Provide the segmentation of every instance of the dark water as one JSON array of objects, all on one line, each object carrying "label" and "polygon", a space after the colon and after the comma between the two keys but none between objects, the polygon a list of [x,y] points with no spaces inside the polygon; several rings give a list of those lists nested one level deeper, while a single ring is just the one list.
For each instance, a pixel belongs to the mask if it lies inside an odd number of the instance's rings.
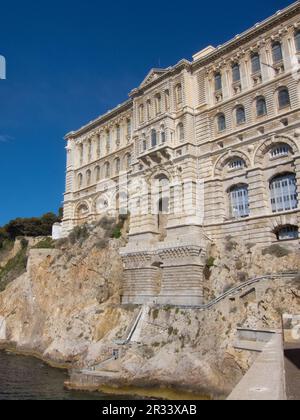
[{"label": "dark water", "polygon": [[0,400],[94,400],[125,399],[114,396],[110,398],[99,393],[89,393],[65,390],[63,385],[64,381],[68,379],[67,372],[52,368],[40,361],[36,359],[28,357],[18,356],[0,351]]}]

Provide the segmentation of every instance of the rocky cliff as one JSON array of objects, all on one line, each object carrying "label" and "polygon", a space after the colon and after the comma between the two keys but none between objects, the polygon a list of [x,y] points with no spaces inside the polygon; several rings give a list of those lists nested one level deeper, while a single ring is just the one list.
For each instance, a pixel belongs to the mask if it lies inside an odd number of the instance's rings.
[{"label": "rocky cliff", "polygon": [[[126,226],[121,239],[110,239],[115,228],[107,220],[93,227],[78,229],[68,240],[52,243],[53,247],[44,249],[39,247],[29,249],[27,269],[25,273],[8,284],[0,296],[0,339],[2,344],[35,354],[53,363],[63,366],[103,369],[113,374],[107,382],[113,385],[155,386],[160,385],[182,387],[208,395],[227,395],[253,361],[253,354],[235,350],[233,345],[237,326],[264,327],[279,327],[281,313],[289,310],[299,311],[300,301],[300,284],[298,275],[289,280],[274,277],[243,290],[234,296],[228,296],[206,309],[198,309],[148,306],[144,308],[120,305],[123,271],[118,249],[126,242]],[[206,294],[209,301],[235,285],[242,284],[248,277],[290,270],[299,271],[299,251],[276,246],[261,251],[253,245],[241,244],[228,237],[226,243],[213,245],[206,269]],[[110,360],[114,350],[118,350],[119,357],[118,361]],[[130,334],[139,315],[140,320],[134,334]]]}]

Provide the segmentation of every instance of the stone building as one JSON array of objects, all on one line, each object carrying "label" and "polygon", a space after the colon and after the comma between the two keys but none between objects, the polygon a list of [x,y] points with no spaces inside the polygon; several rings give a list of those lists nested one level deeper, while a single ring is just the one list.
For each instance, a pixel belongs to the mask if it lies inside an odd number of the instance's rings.
[{"label": "stone building", "polygon": [[152,69],[140,85],[129,94],[129,100],[83,127],[67,135],[67,175],[63,227],[65,234],[77,225],[98,220],[106,213],[130,210],[129,244],[122,250],[125,272],[123,291],[123,302],[144,303],[149,302],[197,305],[203,301],[203,272],[208,248],[212,242],[236,236],[248,242],[264,245],[284,241],[299,246],[298,232],[300,217],[298,194],[300,186],[300,74],[299,70],[300,46],[300,2],[296,2],[219,47],[209,47],[195,54],[192,61],[184,60],[166,69]]}]

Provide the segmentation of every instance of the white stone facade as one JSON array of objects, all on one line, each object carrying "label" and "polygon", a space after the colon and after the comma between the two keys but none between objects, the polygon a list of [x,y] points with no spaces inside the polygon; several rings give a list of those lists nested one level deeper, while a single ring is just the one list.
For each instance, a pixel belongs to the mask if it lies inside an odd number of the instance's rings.
[{"label": "white stone facade", "polygon": [[[122,207],[130,189],[130,237],[128,245],[122,252],[125,269],[123,303],[153,302],[176,304],[202,304],[203,288],[202,273],[209,245],[228,236],[238,236],[248,242],[264,245],[284,240],[298,246],[298,229],[300,221],[298,194],[300,187],[300,77],[299,69],[300,49],[300,3],[297,2],[218,48],[209,47],[194,56],[192,62],[184,60],[167,69],[153,69],[138,88],[133,90],[128,101],[78,130],[67,135],[67,175],[63,227],[65,234],[76,225],[97,220],[115,203],[117,210]],[[203,195],[196,194],[198,182],[203,184]],[[194,213],[187,210],[184,200],[194,205]],[[152,191],[156,179],[159,183],[155,196]],[[119,185],[113,193],[115,180]],[[142,188],[142,183],[148,184],[148,189]]]}]

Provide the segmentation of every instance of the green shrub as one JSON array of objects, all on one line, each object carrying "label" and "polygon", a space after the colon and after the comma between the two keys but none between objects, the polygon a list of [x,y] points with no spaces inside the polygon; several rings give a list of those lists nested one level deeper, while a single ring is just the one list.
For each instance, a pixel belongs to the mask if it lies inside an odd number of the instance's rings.
[{"label": "green shrub", "polygon": [[28,240],[26,238],[22,237],[23,238],[20,238],[21,247],[23,248],[27,248],[28,244]]},{"label": "green shrub", "polygon": [[23,246],[14,258],[10,259],[4,267],[0,271],[0,291],[5,290],[6,286],[11,282],[21,275],[26,272],[27,260],[27,246]]},{"label": "green shrub", "polygon": [[7,239],[3,239],[2,237],[2,241],[0,238],[0,251],[10,251],[12,249],[14,245],[14,241],[11,240],[6,238]]},{"label": "green shrub", "polygon": [[69,238],[62,238],[55,241],[55,248],[56,248],[60,249],[58,248],[66,247],[69,243]]},{"label": "green shrub", "polygon": [[110,241],[106,238],[103,238],[99,240],[95,245],[96,248],[99,249],[104,249],[108,246],[109,242]]},{"label": "green shrub", "polygon": [[281,258],[289,255],[290,253],[290,251],[288,249],[276,244],[274,244],[262,250],[262,254],[263,256],[268,255],[274,256],[278,258]]},{"label": "green shrub", "polygon": [[119,215],[119,221],[120,227],[123,227],[125,223],[129,218],[129,214],[123,214]]},{"label": "green shrub", "polygon": [[89,237],[89,233],[88,226],[85,224],[81,226],[76,226],[69,235],[69,242],[73,245],[78,242],[82,243]]},{"label": "green shrub", "polygon": [[234,286],[234,284],[228,284],[230,285],[226,285],[223,290],[223,293],[225,293],[232,289]]},{"label": "green shrub", "polygon": [[241,270],[243,267],[243,263],[239,260],[237,261],[236,262],[235,266],[237,270]]},{"label": "green shrub", "polygon": [[248,274],[245,272],[238,272],[237,274],[237,278],[239,282],[244,282],[248,280]]},{"label": "green shrub", "polygon": [[206,265],[209,269],[210,268],[214,267],[215,259],[216,258],[211,257],[206,261]]},{"label": "green shrub", "polygon": [[153,310],[152,315],[153,320],[156,320],[157,319],[159,314],[159,310],[158,309],[154,309],[156,310]]},{"label": "green shrub", "polygon": [[115,239],[120,239],[122,235],[121,228],[118,226],[116,226],[113,231],[112,233],[112,237]]},{"label": "green shrub", "polygon": [[33,247],[33,249],[54,249],[55,247],[55,242],[51,239],[53,238],[47,237],[42,240]]},{"label": "green shrub", "polygon": [[110,217],[104,216],[99,222],[99,226],[104,230],[108,231],[113,230],[113,228],[115,224],[115,219]]},{"label": "green shrub", "polygon": [[225,246],[225,250],[228,252],[230,252],[237,248],[238,243],[237,245],[237,242],[232,238],[234,237],[228,236],[224,239],[226,240]]},{"label": "green shrub", "polygon": [[35,217],[29,218],[18,218],[11,221],[6,225],[2,229],[8,237],[12,240],[16,239],[19,236],[27,236],[31,237],[46,236],[51,235],[52,229],[53,224],[61,221],[61,218],[53,213],[47,213],[39,218]]},{"label": "green shrub", "polygon": [[215,260],[215,258],[211,257],[207,259],[204,269],[204,276],[206,280],[209,280],[211,275],[211,270],[214,266]]},{"label": "green shrub", "polygon": [[105,238],[121,239],[122,235],[122,230],[124,226],[125,222],[128,218],[130,216],[126,215],[120,215],[117,223],[116,219],[111,217],[105,216],[99,221],[98,226],[100,226],[105,232]]}]

